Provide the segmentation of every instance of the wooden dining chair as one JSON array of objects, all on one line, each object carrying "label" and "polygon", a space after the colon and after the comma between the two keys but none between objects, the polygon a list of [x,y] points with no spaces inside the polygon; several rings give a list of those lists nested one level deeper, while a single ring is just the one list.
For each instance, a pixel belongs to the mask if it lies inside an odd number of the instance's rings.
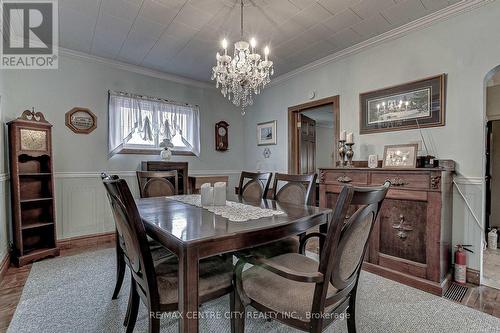
[{"label": "wooden dining chair", "polygon": [[[274,177],[273,190],[272,198],[279,203],[285,203],[299,206],[312,204],[314,189],[316,178],[316,174],[300,175],[293,175],[276,173]],[[271,257],[287,253],[298,253],[299,249],[299,240],[306,234],[302,234],[297,237],[289,237],[278,241],[241,251],[235,254],[239,257],[251,255],[261,257]]]},{"label": "wooden dining chair", "polygon": [[[122,179],[103,179],[107,191],[111,206],[115,216],[118,231],[123,237],[124,244],[123,248],[126,255],[126,263],[131,272],[131,287],[126,324],[128,333],[133,331],[138,314],[139,302],[142,301],[148,310],[149,326],[149,332],[160,332],[160,319],[157,313],[177,311],[178,307],[178,260],[170,258],[164,260],[154,261],[149,248],[145,229],[134,199],[126,182]],[[201,303],[220,297],[232,291],[232,260],[230,256],[215,256],[200,261],[199,268],[199,298]]]},{"label": "wooden dining chair", "polygon": [[178,174],[177,170],[172,170],[170,171],[137,171],[136,174],[138,182],[140,194],[141,198],[178,195]]},{"label": "wooden dining chair", "polygon": [[239,189],[238,196],[243,199],[249,201],[254,201],[263,199],[267,198],[268,192],[272,177],[272,173],[258,173],[242,171],[240,177],[238,189]]},{"label": "wooden dining chair", "polygon": [[[117,298],[123,283],[126,265],[126,255],[124,252],[124,244],[123,235],[118,232],[118,228],[115,228],[115,234],[116,266],[116,280],[115,287],[113,292],[112,299],[116,299]],[[148,237],[148,242],[152,255],[155,260],[158,260],[174,256],[174,254],[170,251],[154,240]],[[101,175],[101,180],[116,180],[120,178],[116,175],[107,175],[104,171]],[[116,225],[116,217],[115,219],[115,227]]]},{"label": "wooden dining chair", "polygon": [[[231,303],[233,313],[231,327],[233,333],[244,332],[245,316],[245,307],[249,305],[287,325],[305,331],[318,333],[322,331],[343,313],[347,311],[347,326],[350,333],[356,332],[355,313],[355,305],[359,276],[368,241],[379,211],[391,183],[386,182],[382,187],[364,188],[348,186],[344,187],[339,196],[327,234],[315,233],[307,235],[301,243],[302,249],[308,240],[314,237],[324,238],[324,245],[319,262],[300,254],[290,253],[268,259],[255,257],[240,258],[235,267],[235,288],[234,299]],[[356,212],[346,219],[350,205],[357,207]],[[244,271],[242,270],[247,263],[255,265]]]},{"label": "wooden dining chair", "polygon": [[280,202],[302,205],[314,205],[313,198],[314,200],[314,191],[316,183],[317,174],[296,175],[276,173],[274,178],[273,189],[273,199]]}]

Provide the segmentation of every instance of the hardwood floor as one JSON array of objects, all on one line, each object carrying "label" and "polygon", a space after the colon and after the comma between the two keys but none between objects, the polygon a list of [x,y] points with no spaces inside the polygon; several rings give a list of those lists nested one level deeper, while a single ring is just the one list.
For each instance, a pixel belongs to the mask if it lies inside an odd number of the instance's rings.
[{"label": "hardwood floor", "polygon": [[[6,332],[21,296],[22,291],[30,272],[32,264],[19,268],[10,266],[0,283],[0,333]],[[500,318],[500,290],[494,289],[486,286],[472,287],[462,303],[467,306]],[[115,247],[113,237],[107,236],[98,240],[93,240],[87,239],[84,241],[73,242],[72,246],[63,246],[61,250],[61,256],[70,256],[102,249]],[[308,244],[308,250],[317,251],[317,243],[311,242],[313,244]]]},{"label": "hardwood floor", "polygon": [[482,286],[476,286],[471,289],[468,294],[464,299],[462,303],[470,307],[489,314],[494,316],[500,318],[500,290],[489,287],[484,285]]}]

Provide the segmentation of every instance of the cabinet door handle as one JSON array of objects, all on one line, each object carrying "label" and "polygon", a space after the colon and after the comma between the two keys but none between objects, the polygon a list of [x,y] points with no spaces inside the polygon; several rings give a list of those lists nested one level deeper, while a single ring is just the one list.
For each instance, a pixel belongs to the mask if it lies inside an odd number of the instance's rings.
[{"label": "cabinet door handle", "polygon": [[405,217],[402,213],[399,217],[400,219],[399,223],[395,223],[392,227],[396,230],[398,230],[397,235],[401,240],[405,240],[408,236],[408,232],[413,231],[413,227],[405,221]]},{"label": "cabinet door handle", "polygon": [[345,183],[350,183],[352,180],[353,179],[345,175],[343,176],[339,176],[337,179],[338,182]]},{"label": "cabinet door handle", "polygon": [[397,177],[398,178],[391,178],[393,179],[386,178],[385,182],[386,181],[389,181],[391,184],[391,186],[404,186],[410,184],[405,179]]}]

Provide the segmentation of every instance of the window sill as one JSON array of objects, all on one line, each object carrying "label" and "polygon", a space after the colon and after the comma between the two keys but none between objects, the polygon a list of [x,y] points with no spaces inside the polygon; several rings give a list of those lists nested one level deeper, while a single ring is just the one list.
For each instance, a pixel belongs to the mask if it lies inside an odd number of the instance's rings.
[{"label": "window sill", "polygon": [[[120,150],[117,154],[127,154],[146,155],[159,155],[162,149],[138,149],[128,148],[124,148]],[[188,151],[172,151],[172,155],[181,156],[197,156],[193,153]]]}]

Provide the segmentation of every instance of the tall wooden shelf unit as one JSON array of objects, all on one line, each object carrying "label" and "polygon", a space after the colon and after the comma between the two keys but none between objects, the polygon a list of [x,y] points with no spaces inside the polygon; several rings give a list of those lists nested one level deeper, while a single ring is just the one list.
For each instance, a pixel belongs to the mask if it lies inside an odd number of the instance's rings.
[{"label": "tall wooden shelf unit", "polygon": [[12,260],[18,267],[46,257],[59,255],[59,249],[56,242],[55,201],[51,137],[51,131],[52,125],[46,121],[42,113],[26,110],[20,117],[8,123],[9,135],[11,194],[14,245],[12,251]]}]

